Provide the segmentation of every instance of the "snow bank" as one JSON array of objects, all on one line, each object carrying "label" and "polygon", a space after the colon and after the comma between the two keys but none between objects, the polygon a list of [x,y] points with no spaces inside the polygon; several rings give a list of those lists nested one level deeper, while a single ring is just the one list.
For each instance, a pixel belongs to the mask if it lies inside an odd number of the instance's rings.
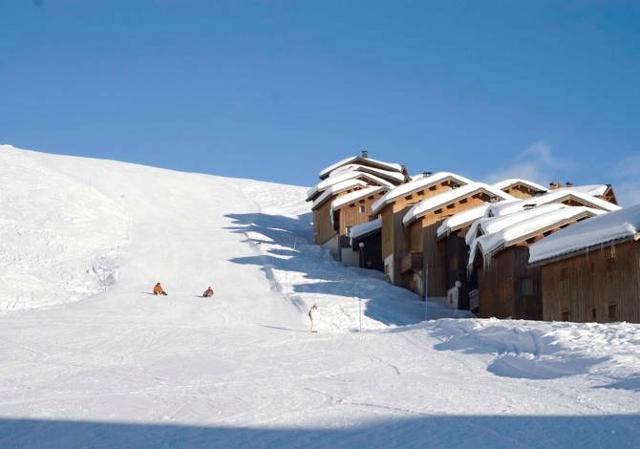
[{"label": "snow bank", "polygon": [[0,291],[0,313],[23,309],[30,309],[83,299],[104,290],[117,281],[119,260],[129,241],[129,217],[124,208],[116,201],[107,197],[89,185],[51,168],[30,153],[20,151],[8,146],[0,146],[0,266],[3,287]]},{"label": "snow bank", "polygon": [[487,371],[501,377],[540,380],[593,373],[596,377],[600,374],[615,378],[636,377],[640,372],[640,326],[626,323],[606,324],[553,323],[512,320],[485,319],[481,320],[449,320],[426,324],[426,328],[430,334],[440,339],[441,343],[435,346],[439,350],[459,351],[468,354],[486,354],[494,356],[488,360]]},{"label": "snow bank", "polygon": [[537,263],[551,258],[558,257],[601,245],[637,237],[640,232],[640,204],[616,211],[576,224],[532,245],[530,249],[530,263]]}]

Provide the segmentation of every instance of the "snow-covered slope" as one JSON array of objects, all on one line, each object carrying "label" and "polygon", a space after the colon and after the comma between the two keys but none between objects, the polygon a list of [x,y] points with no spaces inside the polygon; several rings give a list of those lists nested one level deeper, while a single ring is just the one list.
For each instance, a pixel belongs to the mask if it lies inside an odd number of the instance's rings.
[{"label": "snow-covered slope", "polygon": [[[626,324],[592,325],[449,319],[424,322],[425,305],[410,293],[387,284],[379,274],[341,266],[312,242],[304,188],[163,170],[124,163],[47,155],[1,146],[0,237],[0,299],[4,313],[0,318],[0,448],[113,448],[385,447],[477,448],[634,447],[640,436],[640,326]],[[319,304],[319,334],[309,334],[306,312],[311,304]],[[427,313],[431,319],[452,316],[447,308],[429,302]],[[149,290],[160,280],[170,296],[154,297]],[[197,296],[211,283],[217,295],[208,301]]]}]

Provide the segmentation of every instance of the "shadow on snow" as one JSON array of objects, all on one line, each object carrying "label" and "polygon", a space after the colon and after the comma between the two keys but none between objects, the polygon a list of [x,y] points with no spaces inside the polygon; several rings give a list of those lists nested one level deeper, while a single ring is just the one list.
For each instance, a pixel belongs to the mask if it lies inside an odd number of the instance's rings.
[{"label": "shadow on snow", "polygon": [[355,426],[335,428],[307,427],[243,427],[121,423],[32,419],[0,419],[0,447],[8,449],[28,448],[32,449],[121,448],[153,449],[158,448],[192,449],[217,448],[260,448],[275,447],[298,448],[352,448],[356,447],[379,448],[455,448],[459,449],[533,447],[541,449],[578,447],[582,449],[597,448],[635,448],[640,438],[640,415],[568,416],[432,416],[425,415],[409,418],[389,418]]},{"label": "shadow on snow", "polygon": [[310,225],[311,213],[293,217],[257,213],[253,214],[230,214],[226,216],[232,220],[233,226],[227,229],[246,235],[248,243],[265,247],[266,254],[253,256],[232,258],[230,262],[260,266],[266,276],[276,284],[284,282],[280,279],[276,281],[273,270],[301,273],[306,281],[302,283],[293,283],[287,286],[293,291],[293,295],[308,294],[329,295],[362,298],[366,303],[366,316],[388,325],[405,325],[418,323],[424,318],[424,304],[411,292],[388,284],[380,272],[345,266],[333,260],[326,250],[312,243],[313,236]]}]

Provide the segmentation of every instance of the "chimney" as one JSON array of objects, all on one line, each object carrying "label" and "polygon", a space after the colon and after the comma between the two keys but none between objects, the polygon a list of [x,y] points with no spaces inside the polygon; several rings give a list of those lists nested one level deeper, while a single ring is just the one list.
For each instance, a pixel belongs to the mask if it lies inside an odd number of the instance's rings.
[{"label": "chimney", "polygon": [[573,182],[569,181],[566,182],[566,187],[572,187],[574,186]]},{"label": "chimney", "polygon": [[554,190],[558,188],[559,186],[557,182],[550,182],[549,185],[550,190]]},{"label": "chimney", "polygon": [[364,158],[368,158],[368,150],[364,149],[362,151],[362,156],[360,157]]},{"label": "chimney", "polygon": [[424,177],[428,177],[432,175],[433,173],[430,171],[424,171],[423,174]]}]

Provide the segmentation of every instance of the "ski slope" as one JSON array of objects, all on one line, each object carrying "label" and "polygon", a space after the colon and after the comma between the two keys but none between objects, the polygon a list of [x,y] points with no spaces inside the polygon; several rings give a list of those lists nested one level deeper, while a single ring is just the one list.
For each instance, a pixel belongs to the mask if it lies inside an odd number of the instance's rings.
[{"label": "ski slope", "polygon": [[[640,326],[622,323],[609,325],[455,319],[453,311],[429,302],[426,323],[424,303],[410,293],[385,283],[379,274],[341,266],[312,244],[305,188],[179,172],[110,161],[54,156],[0,145],[0,448],[262,448],[266,447],[321,448],[452,448],[636,448],[640,437]],[[319,334],[309,334],[306,312],[314,302],[319,306]],[[160,280],[170,296],[154,297],[149,291]],[[198,297],[209,284],[217,290],[213,300]]]}]

